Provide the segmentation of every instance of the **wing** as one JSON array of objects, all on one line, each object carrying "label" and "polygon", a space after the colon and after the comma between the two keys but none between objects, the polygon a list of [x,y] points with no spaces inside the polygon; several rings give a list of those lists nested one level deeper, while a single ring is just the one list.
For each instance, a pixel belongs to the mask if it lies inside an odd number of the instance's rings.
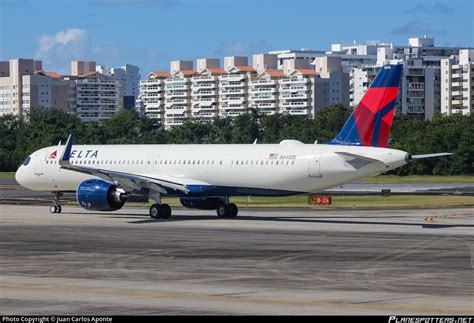
[{"label": "wing", "polygon": [[176,191],[188,194],[198,188],[205,187],[209,188],[213,186],[204,182],[190,179],[178,178],[164,175],[148,174],[135,174],[110,170],[100,168],[96,168],[74,165],[70,163],[70,157],[72,149],[72,146],[75,140],[74,135],[70,134],[67,141],[66,146],[61,155],[59,162],[61,168],[98,177],[108,181],[116,182],[127,191],[131,191],[145,189],[153,190],[163,194],[168,194],[172,191]]}]

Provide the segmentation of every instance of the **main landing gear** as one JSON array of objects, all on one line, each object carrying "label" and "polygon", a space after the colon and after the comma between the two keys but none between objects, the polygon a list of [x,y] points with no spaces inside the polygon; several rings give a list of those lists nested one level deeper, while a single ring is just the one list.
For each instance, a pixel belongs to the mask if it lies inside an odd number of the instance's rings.
[{"label": "main landing gear", "polygon": [[238,212],[238,208],[235,203],[231,203],[225,204],[227,203],[222,203],[217,205],[216,214],[217,212],[218,217],[223,218],[234,218],[237,216]]},{"label": "main landing gear", "polygon": [[162,219],[166,219],[170,218],[171,214],[171,207],[167,204],[154,204],[149,208],[149,213],[151,218],[156,219],[160,218]]},{"label": "main landing gear", "polygon": [[62,209],[60,202],[60,198],[62,195],[62,193],[60,192],[52,192],[53,196],[53,205],[50,206],[50,213],[61,213]]}]

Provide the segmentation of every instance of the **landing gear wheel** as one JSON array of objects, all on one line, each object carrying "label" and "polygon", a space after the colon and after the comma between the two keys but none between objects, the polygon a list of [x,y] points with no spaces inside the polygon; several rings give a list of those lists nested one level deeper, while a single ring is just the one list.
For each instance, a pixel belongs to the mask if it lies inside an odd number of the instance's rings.
[{"label": "landing gear wheel", "polygon": [[171,209],[169,205],[167,204],[161,204],[159,208],[159,217],[163,219],[169,219],[171,215]]},{"label": "landing gear wheel", "polygon": [[166,219],[170,218],[171,214],[171,209],[169,205],[167,204],[154,204],[150,207],[149,212],[149,214],[151,218],[155,219],[162,218],[162,219]]},{"label": "landing gear wheel", "polygon": [[236,204],[232,203],[231,202],[228,206],[230,211],[229,213],[229,217],[233,218],[237,216],[238,212],[238,208]]},{"label": "landing gear wheel", "polygon": [[149,212],[149,214],[151,218],[155,219],[159,218],[159,209],[160,205],[158,204],[154,204],[150,207]]},{"label": "landing gear wheel", "polygon": [[62,209],[60,205],[54,205],[50,206],[50,213],[61,213]]},{"label": "landing gear wheel", "polygon": [[223,218],[228,218],[231,211],[229,205],[225,204],[219,204],[216,209],[216,214],[217,212],[218,217]]}]

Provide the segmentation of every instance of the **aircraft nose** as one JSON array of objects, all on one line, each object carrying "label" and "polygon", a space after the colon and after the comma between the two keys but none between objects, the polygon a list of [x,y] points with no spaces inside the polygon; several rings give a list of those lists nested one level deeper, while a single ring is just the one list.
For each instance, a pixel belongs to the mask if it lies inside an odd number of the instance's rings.
[{"label": "aircraft nose", "polygon": [[15,174],[15,179],[18,184],[22,185],[22,170],[23,166],[20,166],[17,170]]}]

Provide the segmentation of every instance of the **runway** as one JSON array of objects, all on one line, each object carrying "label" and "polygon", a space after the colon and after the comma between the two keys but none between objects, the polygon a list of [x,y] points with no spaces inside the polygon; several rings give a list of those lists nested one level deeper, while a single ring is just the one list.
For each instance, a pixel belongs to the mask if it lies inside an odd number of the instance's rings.
[{"label": "runway", "polygon": [[474,209],[360,210],[272,209],[241,209],[237,219],[218,219],[213,212],[175,208],[171,220],[150,220],[145,208],[126,208],[114,213],[96,213],[65,205],[60,215],[51,215],[46,206],[28,206],[0,205],[0,313],[5,314],[240,314],[302,314],[356,314],[474,315]]}]

